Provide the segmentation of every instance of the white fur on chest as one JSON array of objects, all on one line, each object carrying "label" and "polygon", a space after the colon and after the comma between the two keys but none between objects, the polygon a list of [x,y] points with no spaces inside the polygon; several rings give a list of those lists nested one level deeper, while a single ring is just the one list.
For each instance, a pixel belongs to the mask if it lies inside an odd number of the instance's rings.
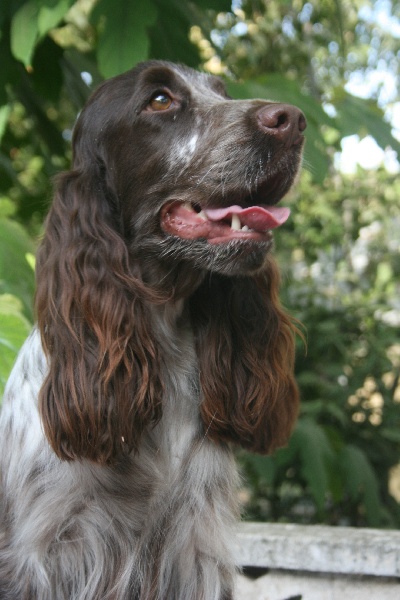
[{"label": "white fur on chest", "polygon": [[237,515],[236,490],[237,474],[232,455],[226,447],[219,447],[208,439],[200,420],[201,397],[195,348],[191,329],[175,305],[153,314],[157,342],[162,346],[164,392],[162,418],[156,426],[143,434],[138,451],[115,466],[96,465],[85,460],[68,462],[58,460],[45,439],[38,411],[37,396],[47,371],[39,334],[34,332],[20,353],[6,391],[0,425],[3,450],[0,457],[4,506],[13,516],[5,515],[4,523],[11,523],[15,533],[8,540],[7,550],[18,590],[16,598],[28,583],[40,591],[42,600],[66,597],[59,592],[68,581],[74,583],[74,600],[86,600],[100,597],[99,590],[113,590],[115,598],[127,600],[143,581],[151,581],[152,573],[159,572],[156,597],[180,600],[199,597],[216,600],[221,598],[223,582],[233,579],[233,561],[230,555],[232,526]]},{"label": "white fur on chest", "polygon": [[201,426],[199,413],[200,395],[199,376],[192,332],[187,323],[182,319],[177,325],[177,319],[175,314],[171,323],[170,319],[161,317],[158,323],[160,330],[160,342],[164,347],[163,379],[165,384],[165,391],[163,401],[163,417],[153,433],[157,441],[158,453],[162,455],[165,466],[167,470],[166,476],[170,478],[181,465],[195,438],[199,436]]}]

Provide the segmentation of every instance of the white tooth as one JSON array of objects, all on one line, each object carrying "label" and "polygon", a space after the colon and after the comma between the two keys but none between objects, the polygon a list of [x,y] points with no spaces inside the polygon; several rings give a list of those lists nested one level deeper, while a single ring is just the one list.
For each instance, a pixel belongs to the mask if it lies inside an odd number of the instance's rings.
[{"label": "white tooth", "polygon": [[208,220],[208,219],[204,211],[202,210],[198,213],[198,217],[202,218],[204,220]]},{"label": "white tooth", "polygon": [[183,205],[184,208],[189,211],[194,212],[195,212],[193,207],[190,202],[184,202]]},{"label": "white tooth", "polygon": [[233,230],[240,231],[241,229],[241,224],[239,216],[237,214],[233,214],[232,216],[231,225],[231,229]]},{"label": "white tooth", "polygon": [[248,226],[246,225],[244,225],[241,229],[241,231],[246,232],[248,232],[250,230]]}]

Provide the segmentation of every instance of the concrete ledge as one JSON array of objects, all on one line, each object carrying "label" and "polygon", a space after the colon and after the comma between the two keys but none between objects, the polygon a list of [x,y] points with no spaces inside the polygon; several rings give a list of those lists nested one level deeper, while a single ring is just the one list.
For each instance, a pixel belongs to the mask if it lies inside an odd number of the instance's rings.
[{"label": "concrete ledge", "polygon": [[400,585],[398,581],[386,578],[328,576],[293,572],[272,571],[266,575],[261,577],[254,581],[240,575],[236,583],[235,600],[400,600]]},{"label": "concrete ledge", "polygon": [[243,523],[239,525],[236,553],[238,563],[243,567],[258,568],[261,576],[250,578],[242,576],[238,578],[236,594],[237,600],[284,600],[288,599],[319,600],[400,600],[400,531],[361,529],[338,527],[310,526],[253,523]]},{"label": "concrete ledge", "polygon": [[268,568],[333,573],[400,577],[400,531],[363,529],[339,527],[309,526],[253,523],[241,523],[239,527],[237,555],[242,566],[252,566]]}]

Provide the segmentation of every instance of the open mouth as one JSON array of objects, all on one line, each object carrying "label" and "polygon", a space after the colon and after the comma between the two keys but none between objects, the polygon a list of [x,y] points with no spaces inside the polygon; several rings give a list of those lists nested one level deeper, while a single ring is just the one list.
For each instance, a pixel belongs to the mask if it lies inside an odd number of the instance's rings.
[{"label": "open mouth", "polygon": [[258,183],[257,188],[246,195],[236,191],[231,194],[227,191],[225,197],[232,196],[232,205],[221,207],[221,198],[215,202],[205,205],[183,200],[172,199],[161,208],[161,227],[168,234],[187,240],[205,239],[211,244],[221,244],[236,240],[265,242],[271,240],[272,235],[271,231],[286,222],[290,214],[290,208],[277,205],[291,187],[296,171],[290,174],[286,170],[284,178],[280,169],[276,174]]},{"label": "open mouth", "polygon": [[173,201],[164,205],[161,214],[161,225],[165,232],[184,239],[198,239],[202,238],[213,244],[225,243],[236,239],[266,241],[271,237],[271,230],[283,224],[288,218],[290,214],[289,208],[263,205],[257,205],[244,208],[238,205],[234,205],[222,208],[202,208],[198,205],[180,201]]},{"label": "open mouth", "polygon": [[[173,200],[165,204],[161,211],[161,227],[169,234],[188,240],[205,239],[211,244],[225,243],[234,240],[244,240],[265,241],[271,238],[271,231],[286,222],[290,214],[290,209],[286,207],[276,206],[276,201],[271,202],[270,196],[271,192],[271,187],[268,194],[262,193],[244,199],[238,199],[231,206],[219,207],[203,207],[197,203],[179,200]],[[275,193],[279,198],[283,195],[282,190],[274,189]]]}]

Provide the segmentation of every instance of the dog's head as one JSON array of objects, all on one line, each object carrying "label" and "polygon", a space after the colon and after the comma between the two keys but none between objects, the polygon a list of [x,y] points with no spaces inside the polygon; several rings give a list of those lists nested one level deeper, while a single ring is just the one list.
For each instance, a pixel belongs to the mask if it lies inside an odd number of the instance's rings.
[{"label": "dog's head", "polygon": [[289,209],[276,206],[292,185],[300,166],[306,123],[303,113],[294,106],[257,100],[232,100],[227,95],[222,81],[218,78],[165,62],[151,61],[104,83],[92,97],[77,122],[74,138],[75,167],[79,170],[98,166],[103,169],[97,184],[106,186],[109,197],[118,203],[115,214],[124,237],[131,241],[132,252],[163,259],[190,262],[198,268],[233,274],[254,272],[262,266],[266,254],[271,247],[271,231],[288,219]]},{"label": "dog's head", "polygon": [[228,98],[221,80],[166,62],[151,61],[102,84],[82,111],[73,134],[73,169],[60,177],[37,260],[37,315],[50,370],[39,397],[44,430],[57,455],[65,459],[86,458],[102,463],[114,460],[122,452],[138,448],[143,431],[162,417],[164,352],[171,351],[160,345],[154,317],[154,304],[181,306],[184,298],[195,339],[201,390],[201,414],[206,435],[218,443],[230,441],[264,453],[286,442],[296,414],[297,392],[293,376],[294,347],[292,322],[280,307],[278,299],[279,275],[270,254],[273,230],[287,219],[290,210],[276,205],[290,188],[299,169],[306,123],[303,114],[293,106],[256,100],[235,101]]}]

